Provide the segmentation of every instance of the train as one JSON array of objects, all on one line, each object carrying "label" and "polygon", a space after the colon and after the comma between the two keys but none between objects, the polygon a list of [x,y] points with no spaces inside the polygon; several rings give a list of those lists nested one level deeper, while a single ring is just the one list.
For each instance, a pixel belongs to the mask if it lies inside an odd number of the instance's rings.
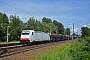
[{"label": "train", "polygon": [[49,41],[47,42],[55,41],[66,40],[70,40],[71,38],[72,37],[68,35],[56,34],[52,34],[39,31],[29,30],[22,30],[22,31],[20,39],[20,43],[23,44],[31,44],[35,42],[42,42]]}]

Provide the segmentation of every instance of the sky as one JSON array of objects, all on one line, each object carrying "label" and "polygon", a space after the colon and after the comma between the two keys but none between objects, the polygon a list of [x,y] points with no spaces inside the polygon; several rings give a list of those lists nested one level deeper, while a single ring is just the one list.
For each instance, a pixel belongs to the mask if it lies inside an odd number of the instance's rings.
[{"label": "sky", "polygon": [[57,21],[62,23],[63,24],[65,28],[69,28],[73,27],[71,25],[73,22],[76,29],[77,28],[80,30],[81,27],[84,26],[90,25],[90,0],[0,0],[0,12],[5,13],[9,16],[12,15],[16,15],[20,17],[23,22],[27,22],[30,17],[34,17],[36,19],[40,21],[42,21],[42,18],[45,17],[50,18],[52,20],[57,20]]}]

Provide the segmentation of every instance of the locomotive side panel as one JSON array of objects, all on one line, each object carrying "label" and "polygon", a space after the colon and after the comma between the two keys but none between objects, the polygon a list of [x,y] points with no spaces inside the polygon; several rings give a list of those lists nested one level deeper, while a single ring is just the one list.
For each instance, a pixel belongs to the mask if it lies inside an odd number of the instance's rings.
[{"label": "locomotive side panel", "polygon": [[42,32],[35,32],[35,41],[49,41],[50,40],[50,36],[46,33]]}]

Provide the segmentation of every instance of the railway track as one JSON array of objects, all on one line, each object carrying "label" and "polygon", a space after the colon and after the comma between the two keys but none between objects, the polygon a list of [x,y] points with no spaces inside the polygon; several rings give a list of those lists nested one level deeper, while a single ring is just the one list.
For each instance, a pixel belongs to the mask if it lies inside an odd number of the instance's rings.
[{"label": "railway track", "polygon": [[0,47],[12,46],[15,45],[20,45],[22,43],[12,43],[10,44],[0,44]]},{"label": "railway track", "polygon": [[[57,41],[59,42],[54,42],[41,44],[37,45],[27,46],[22,46],[16,47],[12,48],[14,47],[6,48],[3,50],[2,51],[0,54],[0,59],[5,58],[3,57],[11,56],[11,55],[20,53],[28,51],[37,49],[42,48],[49,46],[56,45],[54,44],[59,44],[64,42],[66,41]],[[68,40],[67,39],[67,41],[68,41]]]}]

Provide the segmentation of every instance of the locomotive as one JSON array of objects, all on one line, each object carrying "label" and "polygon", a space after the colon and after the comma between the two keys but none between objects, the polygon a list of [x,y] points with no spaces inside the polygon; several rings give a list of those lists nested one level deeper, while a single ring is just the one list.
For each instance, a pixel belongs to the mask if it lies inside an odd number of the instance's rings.
[{"label": "locomotive", "polygon": [[23,30],[21,34],[20,43],[23,44],[30,44],[34,42],[39,42],[46,41],[50,41],[50,35],[47,33],[39,31],[29,30]]}]

